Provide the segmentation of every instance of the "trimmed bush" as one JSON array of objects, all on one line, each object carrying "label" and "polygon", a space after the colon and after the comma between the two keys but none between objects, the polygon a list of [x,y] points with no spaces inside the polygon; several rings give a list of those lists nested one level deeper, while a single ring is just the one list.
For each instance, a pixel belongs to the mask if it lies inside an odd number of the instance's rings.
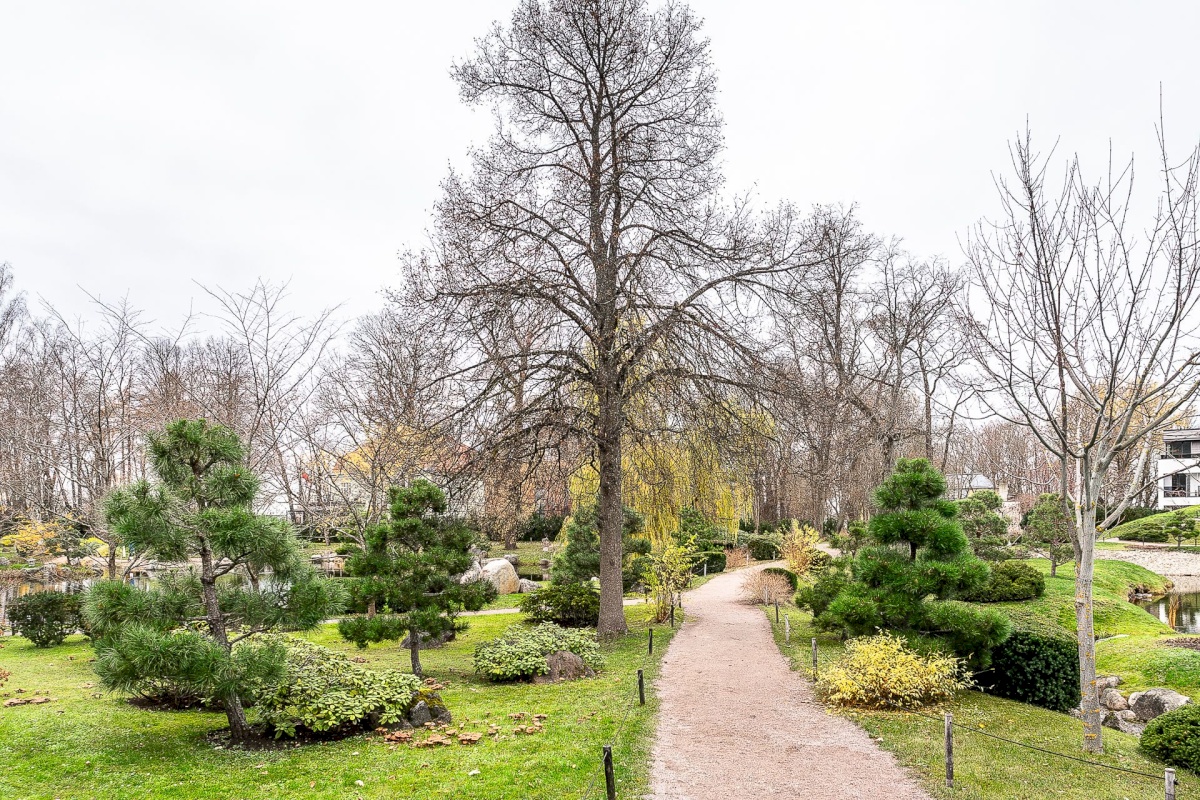
[{"label": "trimmed bush", "polygon": [[785,568],[770,567],[762,570],[763,574],[778,575],[787,581],[793,594],[799,589],[799,578],[795,573]]},{"label": "trimmed bush", "polygon": [[237,649],[241,651],[285,650],[285,670],[282,680],[252,684],[246,698],[257,710],[259,717],[276,738],[293,737],[299,732],[348,734],[400,721],[413,703],[421,687],[421,681],[414,675],[393,670],[376,670],[362,667],[343,655],[307,641],[283,635],[269,635]]},{"label": "trimmed bush", "polygon": [[727,563],[727,557],[724,549],[715,549],[701,552],[697,554],[697,560],[693,569],[696,574],[713,574],[722,572],[726,569]]},{"label": "trimmed bush", "polygon": [[476,671],[492,682],[526,680],[547,673],[546,656],[558,651],[568,651],[580,656],[588,667],[596,670],[602,666],[599,648],[594,635],[580,630],[565,629],[552,623],[543,623],[533,628],[518,625],[509,628],[500,638],[479,645],[476,649],[474,660]]},{"label": "trimmed bush", "polygon": [[1065,713],[1077,705],[1081,696],[1077,645],[1073,635],[1061,628],[1029,619],[1014,617],[1011,635],[992,650],[991,669],[976,675],[977,680],[984,692]]},{"label": "trimmed bush", "polygon": [[79,596],[52,590],[29,593],[9,605],[8,616],[14,632],[26,638],[38,648],[47,648],[62,643],[67,636],[81,629],[83,625]]},{"label": "trimmed bush", "polygon": [[[1102,533],[1103,538],[1119,538],[1125,541],[1166,542],[1168,537],[1163,529],[1162,523],[1166,515],[1173,512],[1163,512],[1147,516],[1115,526]],[[1200,518],[1200,506],[1191,506],[1180,509],[1186,515],[1193,518]]]},{"label": "trimmed bush", "polygon": [[990,665],[992,649],[1009,637],[1012,627],[1009,618],[996,609],[982,608],[961,601],[938,601],[926,603],[926,626],[956,654],[966,660],[968,666],[973,669],[980,669]]},{"label": "trimmed bush", "polygon": [[1200,706],[1189,704],[1151,720],[1146,726],[1140,740],[1140,748],[1150,755],[1170,765],[1200,771]]},{"label": "trimmed bush", "polygon": [[1006,561],[992,565],[989,581],[985,586],[970,593],[963,598],[972,602],[987,603],[1030,600],[1044,595],[1045,584],[1043,575],[1033,566],[1016,561]]},{"label": "trimmed bush", "polygon": [[825,568],[818,575],[814,583],[801,589],[796,596],[797,606],[808,608],[815,618],[825,613],[832,603],[851,583],[851,577],[846,570],[848,559],[830,560],[830,568]]},{"label": "trimmed bush", "polygon": [[951,656],[932,654],[922,656],[909,648],[901,638],[888,634],[853,639],[847,643],[843,657],[824,672],[817,684],[817,692],[822,699],[833,705],[874,709],[910,709],[950,699],[959,691],[971,685],[958,660]]},{"label": "trimmed bush", "polygon": [[776,560],[780,558],[782,538],[777,534],[769,534],[749,535],[742,538],[742,543],[748,547],[750,557],[755,560]]},{"label": "trimmed bush", "polygon": [[600,604],[599,594],[590,583],[566,583],[547,585],[536,591],[523,596],[520,602],[520,609],[531,621],[540,623],[551,622],[564,627],[595,627],[598,623]]}]

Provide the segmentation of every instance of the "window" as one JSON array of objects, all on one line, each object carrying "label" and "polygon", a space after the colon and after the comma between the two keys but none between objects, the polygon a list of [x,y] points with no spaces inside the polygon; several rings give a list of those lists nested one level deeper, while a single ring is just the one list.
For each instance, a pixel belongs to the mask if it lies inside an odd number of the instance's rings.
[{"label": "window", "polygon": [[1169,456],[1180,458],[1186,458],[1190,457],[1195,453],[1200,456],[1200,442],[1184,441],[1167,442],[1167,451]]}]

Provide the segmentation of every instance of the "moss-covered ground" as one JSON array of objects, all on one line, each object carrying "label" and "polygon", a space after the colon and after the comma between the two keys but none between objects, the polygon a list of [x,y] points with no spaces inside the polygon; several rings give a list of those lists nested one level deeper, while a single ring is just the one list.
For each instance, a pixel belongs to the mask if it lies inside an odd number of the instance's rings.
[{"label": "moss-covered ground", "polygon": [[[137,709],[120,697],[100,692],[90,665],[91,648],[83,637],[73,637],[60,647],[39,651],[17,636],[0,639],[0,667],[13,675],[0,689],[0,698],[41,694],[55,698],[48,704],[0,709],[0,798],[43,798],[475,798],[482,800],[577,797],[600,775],[600,754],[624,720],[614,751],[619,797],[637,797],[647,790],[649,751],[657,702],[651,693],[644,708],[636,703],[636,669],[645,668],[648,688],[672,631],[660,625],[655,628],[655,657],[647,658],[645,607],[628,607],[631,635],[603,647],[606,666],[597,678],[559,685],[490,684],[473,675],[473,648],[519,621],[511,615],[471,618],[469,631],[442,649],[425,652],[422,657],[427,673],[445,685],[442,695],[453,713],[456,729],[486,731],[489,722],[500,723],[503,733],[474,745],[424,749],[389,744],[373,733],[330,743],[261,751],[217,750],[207,736],[225,727],[224,715],[200,711],[167,712]],[[407,669],[407,652],[389,645],[359,652],[371,667]],[[543,733],[515,736],[509,713],[548,714]],[[308,636],[339,651],[354,652],[329,625]]]}]

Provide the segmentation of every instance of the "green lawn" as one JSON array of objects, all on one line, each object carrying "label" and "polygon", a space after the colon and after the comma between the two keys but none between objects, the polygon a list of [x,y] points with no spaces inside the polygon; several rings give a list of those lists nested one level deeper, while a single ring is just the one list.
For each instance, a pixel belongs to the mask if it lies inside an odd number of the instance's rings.
[{"label": "green lawn", "polygon": [[[478,798],[482,800],[576,797],[600,774],[601,745],[610,742],[621,720],[626,719],[614,751],[619,797],[636,797],[647,791],[649,750],[657,701],[650,695],[644,708],[636,706],[636,669],[646,667],[648,685],[673,631],[656,625],[655,659],[647,659],[645,608],[626,608],[632,635],[603,647],[607,666],[596,679],[549,686],[488,684],[472,674],[471,656],[476,643],[495,637],[518,619],[507,615],[471,618],[469,631],[444,648],[422,654],[425,670],[446,685],[443,695],[459,729],[485,731],[489,722],[498,721],[506,733],[473,746],[422,749],[387,744],[375,735],[275,751],[243,752],[214,749],[204,737],[226,725],[222,714],[139,710],[115,695],[99,694],[89,662],[92,650],[82,637],[73,637],[62,647],[38,651],[19,638],[5,638],[0,645],[0,667],[14,674],[0,690],[0,698],[16,696],[16,690],[50,695],[54,703],[0,709],[0,798],[404,798]],[[515,736],[507,715],[522,712],[548,714],[543,734]],[[362,651],[370,666],[407,668],[406,653],[393,645]],[[330,625],[309,635],[315,642],[351,653]]]},{"label": "green lawn", "polygon": [[[1161,797],[1163,766],[1138,752],[1137,738],[1108,729],[1104,730],[1105,753],[1093,760],[1155,776],[1144,778],[1052,756],[980,735],[985,732],[1064,754],[1081,756],[1081,723],[1066,715],[968,690],[950,705],[922,711],[935,719],[902,712],[843,712],[877,739],[880,745],[896,755],[933,797],[963,800],[1040,800],[1047,797],[1068,800],[1120,800]],[[809,614],[791,609],[791,642],[785,642],[783,625],[773,625],[777,644],[796,670],[812,676],[811,639],[814,633]],[[972,729],[955,731],[955,784],[952,790],[944,786],[943,735],[942,712],[952,711],[955,721]],[[823,634],[818,635],[818,670],[840,656],[842,646],[838,638]],[[1180,769],[1178,798],[1200,798],[1198,778]],[[766,608],[769,619],[774,620],[774,611]]]}]

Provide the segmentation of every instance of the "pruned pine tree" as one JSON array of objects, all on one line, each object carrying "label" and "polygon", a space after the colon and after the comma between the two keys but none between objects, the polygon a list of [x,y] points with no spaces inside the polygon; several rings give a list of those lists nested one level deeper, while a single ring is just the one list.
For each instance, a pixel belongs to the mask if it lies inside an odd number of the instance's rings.
[{"label": "pruned pine tree", "polygon": [[107,687],[139,694],[149,686],[167,686],[221,703],[227,715],[233,739],[240,742],[253,738],[240,696],[247,683],[281,675],[283,653],[276,648],[234,649],[236,642],[269,630],[308,630],[342,609],[343,594],[333,582],[316,577],[305,561],[292,527],[282,519],[256,514],[252,507],[260,482],[245,465],[242,443],[229,429],[200,420],[180,420],[149,436],[148,453],[157,481],[140,481],[110,493],[104,504],[105,520],[127,546],[174,570],[148,590],[109,580],[96,584],[85,601],[85,615],[96,636],[96,671]]},{"label": "pruned pine tree", "polygon": [[461,584],[455,577],[467,572],[474,562],[470,551],[475,534],[456,520],[441,518],[447,508],[444,492],[429,481],[420,478],[406,487],[393,487],[390,492],[389,518],[366,533],[366,546],[347,561],[347,571],[361,580],[360,596],[386,613],[367,617],[351,617],[338,623],[342,637],[364,648],[369,644],[408,637],[412,672],[423,676],[420,654],[421,642],[455,630],[457,612],[478,609],[495,596],[495,587],[485,578]]}]

